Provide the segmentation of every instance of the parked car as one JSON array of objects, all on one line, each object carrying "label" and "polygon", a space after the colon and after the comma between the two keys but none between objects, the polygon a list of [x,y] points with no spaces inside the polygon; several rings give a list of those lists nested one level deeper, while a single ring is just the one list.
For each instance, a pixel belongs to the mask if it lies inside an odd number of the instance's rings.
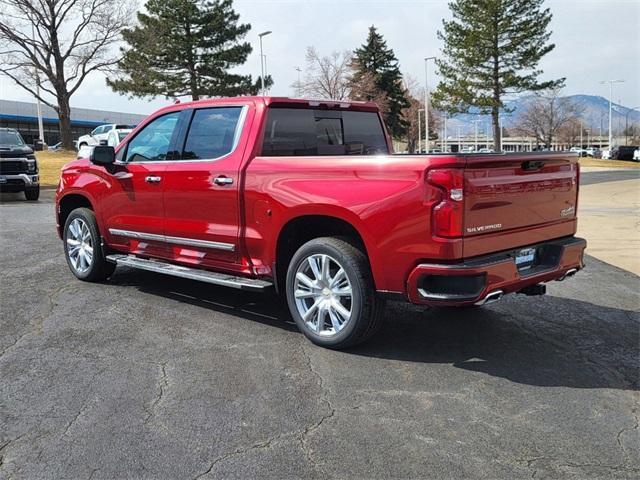
[{"label": "parked car", "polygon": [[114,129],[109,132],[107,137],[106,144],[110,146],[116,147],[132,130],[130,127],[125,129]]},{"label": "parked car", "polygon": [[609,149],[605,149],[601,151],[601,159],[607,160],[611,159],[611,150]]},{"label": "parked car", "polygon": [[583,157],[587,156],[587,150],[581,147],[571,147],[569,151],[573,153],[577,153],[579,157]]},{"label": "parked car", "polygon": [[77,148],[80,149],[84,146],[88,146],[99,145],[101,140],[107,140],[110,131],[115,130],[127,129],[131,129],[133,127],[129,125],[107,124],[96,127],[90,134],[81,136],[77,141]]},{"label": "parked car", "polygon": [[485,153],[483,154],[491,153],[495,153],[493,148],[482,148],[478,150],[478,153]]},{"label": "parked car", "polygon": [[62,147],[62,142],[59,142],[53,145],[49,146],[48,145],[48,150],[51,151],[60,151]]},{"label": "parked car", "polygon": [[390,298],[427,306],[479,306],[498,300],[506,293],[545,294],[545,282],[564,279],[582,269],[585,240],[575,237],[579,172],[575,155],[556,153],[486,155],[394,155],[376,104],[259,97],[241,97],[174,104],[151,115],[118,146],[95,146],[90,157],[66,164],[56,195],[56,221],[69,269],[80,281],[103,281],[120,265],[246,290],[261,292],[274,289],[285,297],[298,328],[315,344],[340,349],[367,340],[381,325],[385,301]]},{"label": "parked car", "polygon": [[601,153],[599,149],[596,147],[587,147],[585,150],[585,152],[586,156],[590,157],[595,158],[599,157]]},{"label": "parked car", "polygon": [[76,157],[78,159],[85,158],[89,159],[92,151],[93,151],[94,147],[95,146],[91,146],[83,145],[78,151]]},{"label": "parked car", "polygon": [[9,128],[0,128],[0,192],[24,192],[25,196],[27,200],[38,200],[40,192],[38,169],[38,164],[33,149],[26,145],[20,134],[17,130]]},{"label": "parked car", "polygon": [[636,148],[635,152],[634,150],[633,160],[638,161],[640,161],[640,148]]},{"label": "parked car", "polygon": [[639,147],[636,146],[619,146],[612,149],[611,154],[611,158],[617,160],[633,160],[635,150]]}]

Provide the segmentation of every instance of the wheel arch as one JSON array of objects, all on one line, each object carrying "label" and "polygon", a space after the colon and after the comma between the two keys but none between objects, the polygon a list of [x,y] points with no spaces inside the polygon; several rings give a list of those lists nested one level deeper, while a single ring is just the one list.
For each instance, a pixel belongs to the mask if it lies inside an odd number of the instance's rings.
[{"label": "wheel arch", "polygon": [[93,203],[89,197],[83,194],[77,193],[69,193],[61,197],[58,201],[57,210],[56,208],[58,234],[62,239],[63,228],[70,213],[77,208],[87,208],[91,210],[95,213],[95,209]]},{"label": "wheel arch", "polygon": [[278,234],[274,252],[275,264],[274,276],[279,290],[283,287],[289,262],[299,247],[313,238],[332,236],[349,239],[352,244],[362,250],[367,258],[371,269],[375,272],[370,244],[368,245],[366,232],[356,226],[353,221],[348,220],[341,216],[326,214],[303,213],[289,219],[283,225]]}]

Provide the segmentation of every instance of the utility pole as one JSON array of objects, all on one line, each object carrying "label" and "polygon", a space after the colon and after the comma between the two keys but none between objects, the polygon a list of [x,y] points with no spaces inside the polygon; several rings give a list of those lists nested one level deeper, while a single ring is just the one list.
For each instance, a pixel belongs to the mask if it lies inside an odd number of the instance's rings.
[{"label": "utility pole", "polygon": [[265,62],[263,51],[263,37],[268,35],[272,33],[272,31],[266,31],[259,34],[260,50],[261,75],[261,80],[260,85],[261,83],[260,95],[264,95],[265,87],[265,71],[266,67]]},{"label": "utility pole", "polygon": [[424,101],[425,107],[425,150],[427,154],[429,151],[429,96],[428,71],[428,60],[435,60],[435,56],[427,57],[424,59],[425,63],[425,97]]},{"label": "utility pole", "polygon": [[297,82],[296,95],[299,99],[301,96],[301,69],[299,66],[294,68],[297,72]]},{"label": "utility pole", "polygon": [[457,130],[458,148],[458,152],[460,152],[462,151],[461,138],[461,126],[459,125],[456,126]]},{"label": "utility pole", "polygon": [[622,83],[626,80],[605,80],[598,83],[603,84],[609,83],[609,91],[609,150],[610,152],[613,146],[612,127],[612,106],[613,84],[616,83]]}]

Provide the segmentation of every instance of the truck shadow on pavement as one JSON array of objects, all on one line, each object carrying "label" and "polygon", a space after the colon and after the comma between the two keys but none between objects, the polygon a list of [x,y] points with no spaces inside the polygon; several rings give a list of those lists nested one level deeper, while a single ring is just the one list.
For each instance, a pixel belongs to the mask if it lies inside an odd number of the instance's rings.
[{"label": "truck shadow on pavement", "polygon": [[[597,305],[592,303],[547,295],[534,300],[518,295],[511,295],[500,302],[481,308],[464,309],[424,308],[408,304],[392,302],[386,306],[385,323],[380,332],[366,343],[348,350],[343,353],[402,362],[450,364],[457,368],[503,378],[517,383],[544,387],[599,388],[626,390],[639,390],[638,373],[639,344],[638,339],[640,320],[637,312]],[[129,269],[119,269],[109,283],[137,288],[141,291],[218,312],[292,331],[297,330],[282,299],[274,294],[255,294]],[[338,355],[330,350],[317,349],[320,356]],[[307,341],[301,333],[300,341]]]}]

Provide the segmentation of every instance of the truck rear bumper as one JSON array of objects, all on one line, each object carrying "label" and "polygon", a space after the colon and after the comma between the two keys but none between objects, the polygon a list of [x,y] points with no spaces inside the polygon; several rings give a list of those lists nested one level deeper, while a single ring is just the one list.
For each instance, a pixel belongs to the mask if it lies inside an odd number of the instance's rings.
[{"label": "truck rear bumper", "polygon": [[[407,294],[412,303],[442,306],[462,306],[480,304],[500,298],[504,294],[518,292],[530,286],[554,280],[561,280],[584,267],[583,256],[586,240],[575,237],[569,237],[508,251],[474,258],[459,264],[419,264],[410,274],[407,281]],[[526,269],[516,267],[516,255],[524,249],[535,249],[535,262]]]}]

